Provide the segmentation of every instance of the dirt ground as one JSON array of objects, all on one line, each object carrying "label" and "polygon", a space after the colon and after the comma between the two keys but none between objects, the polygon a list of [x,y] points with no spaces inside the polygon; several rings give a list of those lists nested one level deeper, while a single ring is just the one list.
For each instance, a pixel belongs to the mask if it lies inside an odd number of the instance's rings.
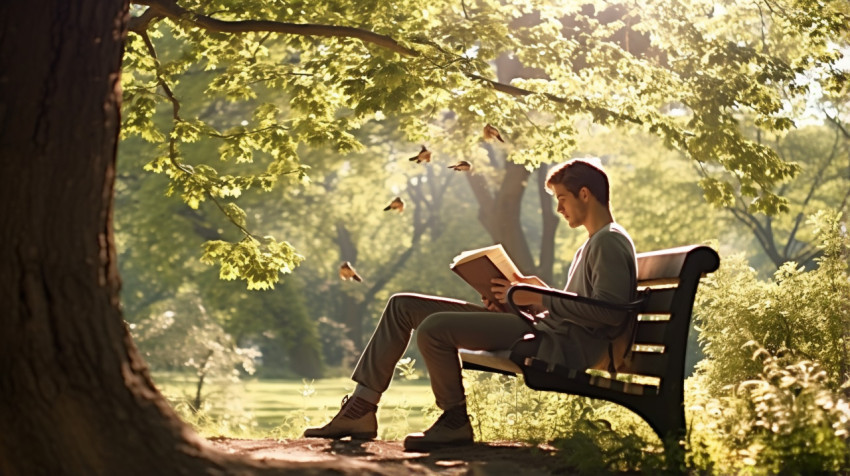
[{"label": "dirt ground", "polygon": [[554,448],[545,445],[533,446],[508,442],[491,442],[437,450],[430,453],[404,452],[401,441],[357,441],[320,439],[244,440],[219,437],[208,440],[218,451],[250,457],[262,461],[270,462],[275,460],[302,463],[323,463],[361,469],[366,473],[372,472],[429,475],[463,475],[486,476],[572,474],[557,459]]}]

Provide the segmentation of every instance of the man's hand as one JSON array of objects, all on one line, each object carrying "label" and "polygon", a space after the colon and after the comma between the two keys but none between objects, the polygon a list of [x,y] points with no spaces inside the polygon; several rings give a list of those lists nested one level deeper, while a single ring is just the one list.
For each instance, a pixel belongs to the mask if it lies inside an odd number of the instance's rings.
[{"label": "man's hand", "polygon": [[488,310],[496,312],[504,312],[503,308],[501,307],[496,303],[491,302],[488,298],[487,298],[483,296],[481,298],[483,304]]},{"label": "man's hand", "polygon": [[514,274],[514,280],[513,284],[520,283],[534,285],[548,288],[549,286],[538,277],[533,275],[531,276],[526,276]]},{"label": "man's hand", "polygon": [[[520,283],[548,287],[541,279],[536,276],[524,276],[513,274],[514,281],[510,281],[500,278],[495,278],[491,279],[491,290],[500,303],[506,303],[506,296],[509,288],[515,284]],[[535,293],[520,290],[513,295],[514,299],[514,303],[520,306],[532,306],[536,308],[542,307],[542,295]]]}]

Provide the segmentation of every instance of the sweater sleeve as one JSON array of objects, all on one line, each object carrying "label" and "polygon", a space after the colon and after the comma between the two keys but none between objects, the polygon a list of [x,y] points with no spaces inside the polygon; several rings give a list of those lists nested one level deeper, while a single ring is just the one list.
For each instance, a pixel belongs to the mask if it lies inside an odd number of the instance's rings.
[{"label": "sweater sleeve", "polygon": [[[589,243],[582,258],[583,262],[567,286],[567,290],[595,299],[615,303],[628,303],[633,299],[636,287],[636,270],[634,248],[629,238],[621,233],[608,231]],[[543,304],[549,310],[550,318],[572,322],[593,331],[604,326],[616,326],[621,324],[626,316],[626,312],[613,310],[569,300],[543,296]],[[572,280],[583,280],[574,284]]]}]

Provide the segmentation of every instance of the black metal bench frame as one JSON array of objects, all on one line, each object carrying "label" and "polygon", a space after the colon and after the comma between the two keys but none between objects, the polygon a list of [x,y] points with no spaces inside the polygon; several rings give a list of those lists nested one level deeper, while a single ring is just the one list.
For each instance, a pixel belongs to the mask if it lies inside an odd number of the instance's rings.
[{"label": "black metal bench frame", "polygon": [[667,446],[671,442],[677,445],[686,435],[684,408],[684,369],[687,341],[694,300],[700,279],[704,274],[717,270],[720,256],[708,246],[696,245],[638,254],[638,292],[641,300],[627,305],[620,305],[577,296],[560,291],[527,285],[516,285],[509,290],[507,299],[515,313],[522,314],[512,302],[513,292],[523,289],[562,298],[630,311],[630,319],[634,319],[634,329],[629,335],[631,352],[615,374],[602,375],[598,372],[554,366],[514,349],[492,352],[460,350],[464,368],[514,375],[521,372],[528,387],[537,390],[553,391],[607,400],[621,405],[633,411],[644,419]]}]

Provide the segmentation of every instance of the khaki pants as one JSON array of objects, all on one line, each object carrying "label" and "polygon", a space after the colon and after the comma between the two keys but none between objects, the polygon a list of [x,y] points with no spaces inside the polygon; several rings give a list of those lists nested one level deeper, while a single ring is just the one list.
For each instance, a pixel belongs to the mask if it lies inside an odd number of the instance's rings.
[{"label": "khaki pants", "polygon": [[417,344],[426,364],[437,406],[444,410],[465,402],[465,397],[461,376],[461,363],[457,349],[462,348],[473,350],[505,350],[533,329],[529,322],[513,314],[488,311],[485,307],[453,299],[409,293],[393,295],[389,300],[374,333],[362,354],[352,376],[354,381],[380,393],[387,389],[393,376],[396,364],[408,346],[413,330],[417,329]]}]

